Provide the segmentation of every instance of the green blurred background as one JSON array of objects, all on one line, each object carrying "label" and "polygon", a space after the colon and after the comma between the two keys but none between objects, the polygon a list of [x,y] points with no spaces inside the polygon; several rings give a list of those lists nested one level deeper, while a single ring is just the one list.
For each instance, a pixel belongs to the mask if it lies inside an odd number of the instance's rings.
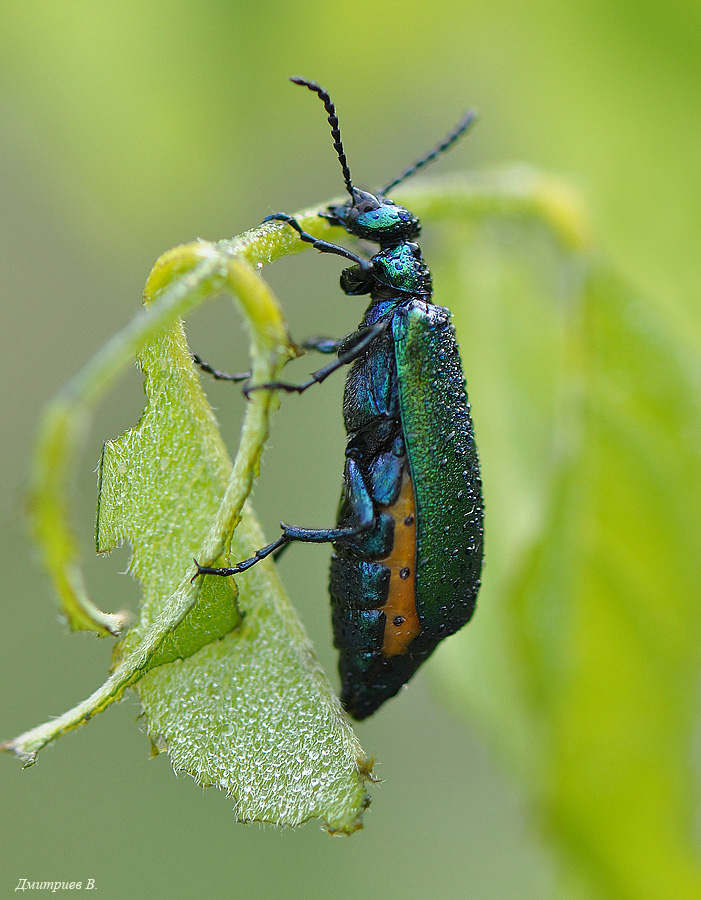
[{"label": "green blurred background", "polygon": [[[318,79],[336,99],[354,179],[369,188],[386,181],[444,134],[469,104],[480,108],[483,119],[471,138],[440,165],[447,171],[520,161],[572,176],[589,201],[598,237],[620,271],[660,310],[688,349],[700,344],[701,6],[693,2],[469,2],[324,4],[312,2],[62,2],[0,3],[0,225],[5,253],[2,293],[2,545],[5,600],[2,606],[2,738],[7,738],[71,706],[103,680],[111,647],[86,635],[70,636],[56,622],[55,606],[24,536],[23,495],[35,424],[46,401],[106,339],[135,313],[146,274],[161,251],[197,236],[214,239],[239,233],[275,210],[293,211],[340,193],[339,173],[319,104],[285,82],[292,73]],[[296,832],[236,825],[226,799],[174,779],[165,755],[149,762],[147,738],[134,723],[139,707],[129,698],[45,754],[29,773],[3,758],[0,895],[10,894],[19,879],[97,880],[101,896],[381,897],[545,898],[553,892],[559,863],[539,837],[516,783],[481,734],[455,719],[430,695],[430,671],[358,732],[366,751],[376,754],[383,784],[375,787],[365,830],[347,840],[331,840],[311,824]],[[332,521],[339,489],[343,444],[339,379],[305,402],[284,402],[254,501],[269,535],[280,518],[319,527]],[[337,290],[338,269],[306,254],[269,272],[296,335],[348,332],[362,308]],[[142,404],[140,380],[134,371],[111,394],[97,417],[79,473],[74,518],[90,554],[95,493],[93,469],[102,441],[134,423]],[[326,597],[327,556],[316,547],[286,557],[282,574],[328,673],[335,672]],[[247,351],[230,304],[222,301],[201,311],[187,328],[194,348],[223,368],[239,367]],[[125,549],[88,565],[93,594],[109,610],[137,604],[137,586],[119,574],[129,558]],[[209,392],[230,445],[234,445],[242,406],[237,393],[217,384]]]}]

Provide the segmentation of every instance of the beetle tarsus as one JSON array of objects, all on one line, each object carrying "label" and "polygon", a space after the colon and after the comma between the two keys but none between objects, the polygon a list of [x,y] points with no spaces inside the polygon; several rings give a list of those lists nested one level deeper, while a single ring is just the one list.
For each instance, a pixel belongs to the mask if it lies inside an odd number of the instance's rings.
[{"label": "beetle tarsus", "polygon": [[247,381],[251,376],[251,372],[231,374],[218,370],[214,368],[200,357],[198,354],[191,353],[193,361],[201,370],[210,375],[216,380],[231,381],[229,382],[239,383],[243,381]]}]

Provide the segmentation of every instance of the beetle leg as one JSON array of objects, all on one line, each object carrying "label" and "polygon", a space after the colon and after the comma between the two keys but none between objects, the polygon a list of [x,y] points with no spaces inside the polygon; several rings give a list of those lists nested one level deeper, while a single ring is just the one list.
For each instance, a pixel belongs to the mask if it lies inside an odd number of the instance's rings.
[{"label": "beetle leg", "polygon": [[336,339],[325,337],[309,338],[303,341],[300,346],[305,350],[314,351],[324,354],[329,354],[336,353],[341,345],[347,338]]},{"label": "beetle leg", "polygon": [[[249,380],[251,376],[251,371],[241,373],[231,374],[216,369],[201,358],[198,354],[192,353],[192,359],[196,366],[216,380],[220,380],[238,383]],[[318,352],[324,354],[332,354],[337,352],[339,347],[348,338],[346,337],[339,339],[327,337],[315,337],[304,340],[300,345],[304,350]]]},{"label": "beetle leg", "polygon": [[268,216],[264,219],[264,223],[275,221],[279,221],[287,224],[295,230],[299,235],[301,240],[312,245],[316,249],[323,253],[328,253],[341,256],[354,262],[364,269],[369,271],[373,265],[367,260],[339,245],[318,239],[309,233],[304,231],[295,218],[283,213],[275,213]]},{"label": "beetle leg", "polygon": [[290,541],[284,532],[283,535],[275,541],[259,550],[251,557],[239,563],[232,567],[218,568],[209,567],[200,565],[195,558],[194,561],[198,571],[191,581],[200,575],[206,574],[224,576],[234,575],[246,570],[276,551],[280,550]]},{"label": "beetle leg", "polygon": [[223,380],[237,383],[248,380],[251,376],[251,372],[231,374],[214,369],[211,365],[206,362],[198,355],[193,353],[192,356],[193,362],[203,371],[210,375],[216,380]]},{"label": "beetle leg", "polygon": [[251,557],[238,563],[234,567],[218,568],[202,566],[195,560],[198,570],[195,576],[209,574],[223,576],[236,575],[246,570],[271,554],[278,557],[290,542],[330,543],[355,537],[369,530],[374,525],[375,517],[372,503],[359,468],[354,460],[348,459],[346,477],[349,500],[354,514],[354,525],[329,529],[310,529],[291,526],[281,523],[283,534],[275,541],[259,550]]},{"label": "beetle leg", "polygon": [[[329,253],[341,256],[355,262],[363,271],[369,271],[372,267],[370,262],[339,245],[317,239],[312,235],[304,231],[295,218],[283,213],[276,213],[265,217],[264,223],[278,221],[288,224],[299,234],[301,240],[310,244],[322,253]],[[301,393],[313,384],[320,383],[334,371],[354,359],[355,355],[344,354],[339,360],[313,373],[311,379],[300,386],[282,382],[244,388],[244,394],[248,397],[251,390],[266,389],[274,389]],[[246,381],[250,378],[250,372],[231,374],[217,370],[194,353],[193,360],[197,366],[216,380],[222,380],[238,383]],[[348,340],[348,336],[339,340],[328,338],[311,338],[300,344],[304,349],[329,354],[337,352],[339,347]],[[367,345],[361,342],[359,353],[375,339],[372,335]]]},{"label": "beetle leg", "polygon": [[235,575],[247,570],[263,559],[272,554],[277,558],[290,543],[295,542],[330,543],[342,539],[357,536],[369,527],[364,523],[354,527],[329,529],[307,529],[290,526],[281,523],[283,533],[277,540],[255,552],[253,556],[238,563],[234,567],[217,568],[202,566],[194,559],[198,571],[192,580],[201,575],[211,575],[226,576]]},{"label": "beetle leg", "polygon": [[272,556],[273,559],[276,563],[290,545],[290,542],[287,542],[279,547],[277,550],[273,551]]},{"label": "beetle leg", "polygon": [[331,374],[343,366],[348,364],[365,353],[372,343],[380,337],[387,330],[390,320],[388,319],[353,333],[340,341],[339,346],[345,347],[337,359],[313,373],[307,381],[300,384],[295,384],[284,382],[275,382],[259,385],[248,385],[244,387],[243,391],[247,398],[252,391],[265,389],[270,390],[282,390],[289,393],[295,392],[300,394],[313,385],[321,383]]}]

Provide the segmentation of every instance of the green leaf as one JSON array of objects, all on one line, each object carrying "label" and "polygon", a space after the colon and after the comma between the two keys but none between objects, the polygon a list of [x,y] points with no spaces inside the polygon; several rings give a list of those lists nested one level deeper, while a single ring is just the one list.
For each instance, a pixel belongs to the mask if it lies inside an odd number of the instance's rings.
[{"label": "green leaf", "polygon": [[[153,339],[154,322],[139,317],[111,349],[106,347],[77,380],[72,412],[82,420],[95,391],[94,379],[106,384],[130,345],[138,338],[148,404],[137,427],[105,446],[100,472],[97,549],[105,553],[126,537],[134,547],[131,568],[145,590],[139,621],[118,645],[116,669],[104,685],[74,709],[4,745],[31,765],[42,746],[106,708],[130,685],[139,690],[154,748],[167,750],[177,771],[189,772],[202,786],[216,785],[232,796],[239,819],[294,825],[319,816],[330,831],[348,833],[360,828],[372,763],[364,755],[268,560],[239,578],[240,596],[232,580],[210,577],[193,579],[192,556],[207,564],[248,557],[266,541],[244,503],[258,469],[270,409],[278,404],[273,392],[256,391],[247,407],[239,450],[233,470],[193,366],[180,322],[161,328],[183,304],[191,308],[210,294],[226,288],[235,294],[246,315],[252,338],[252,379],[257,383],[275,381],[284,362],[296,353],[269,289],[245,260],[266,261],[284,252],[289,239],[277,225],[220,245],[196,244],[174,249],[156,264],[144,296],[161,327]],[[69,532],[62,515],[58,524]]]},{"label": "green leaf", "polygon": [[[203,785],[217,785],[234,799],[236,815],[242,820],[294,825],[314,816],[322,817],[331,830],[353,830],[365,805],[364,780],[358,769],[364,755],[345,719],[298,620],[282,590],[271,563],[267,561],[238,577],[242,625],[238,614],[233,580],[208,576],[198,602],[147,663],[148,674],[136,684],[148,721],[149,733],[156,748],[167,749],[176,771],[185,771]],[[129,538],[134,552],[130,568],[145,588],[140,621],[119,646],[121,654],[132,650],[161,611],[162,598],[169,595],[181,578],[183,561],[191,559],[215,514],[232,468],[193,366],[181,327],[177,326],[140,354],[149,403],[137,428],[104,447],[98,523],[98,550],[109,550],[121,538]],[[233,560],[246,558],[266,542],[249,511],[238,526],[230,555]]]}]

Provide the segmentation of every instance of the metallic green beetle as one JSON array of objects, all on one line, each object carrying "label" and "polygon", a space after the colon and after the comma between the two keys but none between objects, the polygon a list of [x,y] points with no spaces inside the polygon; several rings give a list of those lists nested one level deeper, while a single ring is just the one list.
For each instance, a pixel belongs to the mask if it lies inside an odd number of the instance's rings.
[{"label": "metallic green beetle", "polygon": [[317,530],[283,525],[283,536],[248,559],[228,569],[199,568],[199,574],[235,575],[294,541],[333,542],[330,587],[335,644],[340,651],[341,700],[349,715],[362,720],[397,693],[442,639],[460,629],[472,616],[480,583],[483,552],[483,506],[479,465],[463,372],[449,311],[431,303],[431,278],[415,239],[421,230],[417,217],[385,196],[390,190],[448,149],[475,120],[471,111],[441,143],[375,195],[354,187],[343,149],[335,109],[327,92],[314,82],[292,78],[318,95],[325,105],[350,201],[329,208],[324,217],[358,238],[379,244],[379,253],[367,260],[340,246],[314,238],[291,216],[276,213],[265,221],[283,221],[321,252],[339,255],[354,262],[341,274],[341,287],[347,295],[370,294],[371,302],[357,331],[336,342],[321,340],[306,342],[307,348],[337,353],[337,358],[298,386],[284,382],[244,388],[245,392],[264,387],[300,393],[350,362],[344,397],[344,419],[348,437],[343,487],[336,528]]}]

